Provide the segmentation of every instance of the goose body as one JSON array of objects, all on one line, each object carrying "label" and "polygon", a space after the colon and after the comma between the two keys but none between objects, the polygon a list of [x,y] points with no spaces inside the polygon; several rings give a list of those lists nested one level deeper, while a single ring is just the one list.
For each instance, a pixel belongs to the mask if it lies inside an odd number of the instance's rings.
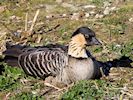
[{"label": "goose body", "polygon": [[[66,82],[66,84],[80,80],[87,80],[91,79],[98,78],[97,75],[100,77],[101,77],[100,71],[99,67],[100,69],[100,66],[95,66],[95,65],[92,59],[91,58],[83,59],[79,59],[71,58],[70,56],[69,61],[69,67],[65,68],[63,71],[63,76],[62,74],[63,79],[64,79],[66,80],[63,80],[65,84]],[[66,79],[65,78],[66,76]]]},{"label": "goose body", "polygon": [[[48,77],[49,76],[53,76],[55,81],[67,84],[80,80],[86,80],[90,79],[97,78],[101,77],[100,69],[100,65],[99,64],[91,55],[86,49],[86,46],[97,45],[101,43],[96,39],[95,34],[92,30],[86,27],[79,27],[73,34],[71,40],[69,43],[68,47],[62,46],[54,46],[54,45],[50,47],[45,46],[43,47],[34,47],[36,48],[25,46],[27,47],[19,46],[15,46],[17,45],[11,46],[7,46],[7,50],[3,53],[5,55],[6,61],[7,63],[12,64],[13,64],[12,60],[9,58],[13,58],[17,60],[16,61],[14,65],[17,65],[21,67],[24,71],[26,73],[32,76],[39,77],[44,79]],[[16,51],[16,55],[15,53]]]}]

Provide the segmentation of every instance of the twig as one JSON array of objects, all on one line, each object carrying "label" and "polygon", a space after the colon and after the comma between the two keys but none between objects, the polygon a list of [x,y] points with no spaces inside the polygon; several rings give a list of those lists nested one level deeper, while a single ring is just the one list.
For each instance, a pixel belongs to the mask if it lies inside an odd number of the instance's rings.
[{"label": "twig", "polygon": [[[45,32],[45,34],[53,32],[57,31],[56,30],[60,25],[61,24],[57,24],[57,25],[51,28],[46,31],[45,30],[44,28],[45,26],[40,27],[37,31],[34,32],[34,34],[44,34]],[[33,35],[32,33],[31,35]]]},{"label": "twig", "polygon": [[99,88],[95,80],[93,81],[95,85],[97,90],[99,89]]},{"label": "twig", "polygon": [[126,91],[125,93],[125,91],[121,91],[123,95],[124,94],[125,94],[129,96],[130,97],[132,97],[133,94],[130,93]]},{"label": "twig", "polygon": [[56,29],[61,25],[59,24],[54,27],[45,32],[46,33],[48,33]]},{"label": "twig", "polygon": [[103,69],[102,71],[102,67],[100,67],[100,71],[102,75],[102,77],[106,77],[104,74]]},{"label": "twig", "polygon": [[119,100],[123,100],[124,93],[122,91],[122,93],[119,98]]},{"label": "twig", "polygon": [[28,18],[28,13],[26,13],[25,20],[25,31],[27,31],[27,30],[28,24],[27,26]]},{"label": "twig", "polygon": [[11,93],[9,92],[10,93],[6,94],[5,98],[2,100],[8,100],[8,96],[9,97]]},{"label": "twig", "polygon": [[40,10],[38,9],[36,12],[36,13],[32,22],[32,24],[29,31],[32,32],[34,26],[37,18],[39,14]]},{"label": "twig", "polygon": [[54,89],[52,88],[49,89],[45,91],[45,92],[41,94],[41,96],[45,95]]},{"label": "twig", "polygon": [[44,84],[49,87],[53,87],[54,89],[61,90],[61,89],[49,83],[47,83],[45,82]]}]

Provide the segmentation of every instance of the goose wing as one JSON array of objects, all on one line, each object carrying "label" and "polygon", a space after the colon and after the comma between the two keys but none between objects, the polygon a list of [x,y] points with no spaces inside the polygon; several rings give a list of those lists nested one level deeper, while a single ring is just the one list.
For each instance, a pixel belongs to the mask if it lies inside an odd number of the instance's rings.
[{"label": "goose wing", "polygon": [[18,59],[18,63],[21,68],[22,66],[22,68],[25,72],[26,73],[33,76],[37,76],[43,78],[44,78],[50,75],[55,76],[59,74],[60,74],[61,70],[66,66],[68,62],[68,57],[66,52],[59,48],[50,48],[52,49],[48,48],[44,47],[45,48],[40,47],[42,48],[33,48],[27,49],[29,48],[23,49],[23,53],[19,55]]}]

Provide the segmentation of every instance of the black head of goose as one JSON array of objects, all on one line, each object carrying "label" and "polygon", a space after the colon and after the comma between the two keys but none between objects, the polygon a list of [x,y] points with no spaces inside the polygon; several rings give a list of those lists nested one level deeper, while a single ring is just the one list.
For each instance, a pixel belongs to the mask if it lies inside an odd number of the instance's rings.
[{"label": "black head of goose", "polygon": [[95,76],[99,76],[99,67],[96,61],[92,59],[91,55],[89,55],[89,51],[86,50],[86,46],[97,45],[101,44],[96,38],[95,34],[92,30],[87,27],[79,27],[72,35],[71,40],[69,43],[68,48],[64,47],[66,46],[55,45],[39,47],[35,47],[35,48],[27,46],[17,46],[13,45],[13,46],[8,45],[7,48],[8,49],[4,52],[2,53],[4,54],[7,61],[7,63],[12,63],[12,60],[16,61],[17,61],[17,64],[15,63],[17,65],[21,67],[24,71],[24,72],[28,74],[36,77],[36,76],[40,77],[44,79],[48,76],[52,76],[56,78],[53,80],[60,82],[68,84],[75,81],[80,80],[95,78]]},{"label": "black head of goose", "polygon": [[95,34],[92,30],[87,27],[81,27],[77,29],[72,35],[71,40],[69,44],[68,53],[68,55],[71,55],[72,57],[79,58],[88,58],[88,56],[86,52],[86,46],[98,45],[102,45],[101,44],[96,38]]}]

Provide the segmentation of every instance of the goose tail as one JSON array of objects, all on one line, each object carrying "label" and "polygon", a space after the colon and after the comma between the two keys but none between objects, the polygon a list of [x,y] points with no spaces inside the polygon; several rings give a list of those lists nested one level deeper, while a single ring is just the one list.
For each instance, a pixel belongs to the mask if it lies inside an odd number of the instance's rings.
[{"label": "goose tail", "polygon": [[6,44],[6,49],[3,53],[4,57],[5,56],[3,60],[4,62],[11,66],[15,66],[18,67],[19,66],[18,64],[18,60],[19,54],[20,56],[23,52],[23,48],[25,48],[25,46],[22,46],[18,44],[13,45],[12,43],[8,42]]},{"label": "goose tail", "polygon": [[109,75],[109,72],[111,68],[125,67],[133,68],[132,67],[131,63],[133,62],[133,59],[132,61],[129,57],[123,56],[122,57],[118,59],[114,59],[113,61],[101,62],[100,62],[102,66],[103,64],[102,69],[103,73],[107,76]]}]

